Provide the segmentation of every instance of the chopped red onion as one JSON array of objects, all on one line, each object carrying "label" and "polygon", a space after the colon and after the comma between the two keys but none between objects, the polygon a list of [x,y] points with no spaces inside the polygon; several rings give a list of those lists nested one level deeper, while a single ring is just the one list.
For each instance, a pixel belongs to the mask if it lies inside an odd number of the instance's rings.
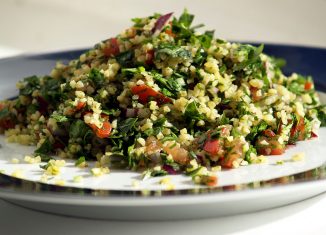
[{"label": "chopped red onion", "polygon": [[163,165],[162,168],[164,170],[167,172],[168,172],[168,174],[172,175],[176,175],[178,173],[172,166],[168,165]]},{"label": "chopped red onion", "polygon": [[126,111],[126,117],[136,117],[138,112],[138,109],[136,108],[127,108]]},{"label": "chopped red onion", "polygon": [[160,16],[156,22],[154,28],[152,30],[153,33],[157,31],[160,31],[166,23],[170,18],[172,16],[173,12],[169,13],[165,15]]},{"label": "chopped red onion", "polygon": [[318,135],[312,131],[311,133],[311,137],[318,137]]}]

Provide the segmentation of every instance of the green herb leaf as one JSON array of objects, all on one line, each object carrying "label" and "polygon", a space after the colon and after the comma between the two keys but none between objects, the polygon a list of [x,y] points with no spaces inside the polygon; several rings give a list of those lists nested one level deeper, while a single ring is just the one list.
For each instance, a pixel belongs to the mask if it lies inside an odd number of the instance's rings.
[{"label": "green herb leaf", "polygon": [[118,128],[120,132],[125,133],[127,133],[135,129],[137,127],[135,126],[138,119],[139,118],[129,118],[127,119],[126,119],[122,121],[118,124]]},{"label": "green herb leaf", "polygon": [[186,106],[186,107],[184,115],[185,118],[189,120],[194,120],[199,121],[197,120],[202,120],[204,119],[204,115],[199,113],[198,108],[197,110],[197,105],[195,101],[194,101],[190,103]]},{"label": "green herb leaf", "polygon": [[186,59],[190,59],[191,57],[191,52],[188,50],[182,47],[171,44],[163,43],[165,44],[160,44],[156,50],[155,51],[155,57],[156,59],[160,59],[168,57]]},{"label": "green herb leaf", "polygon": [[189,28],[191,25],[194,18],[194,15],[188,13],[187,9],[184,9],[183,13],[182,14],[179,18],[178,22],[184,26],[185,28]]},{"label": "green herb leaf", "polygon": [[20,90],[20,95],[25,95],[27,96],[32,94],[34,90],[38,89],[40,88],[39,84],[40,78],[36,76],[32,76],[30,77],[24,78],[24,82],[27,84],[21,89]]},{"label": "green herb leaf", "polygon": [[240,63],[236,64],[234,64],[233,68],[233,72],[239,71],[244,69],[246,67],[254,64],[260,59],[259,55],[262,53],[264,46],[264,44],[262,44],[258,47],[255,47],[251,45],[240,45],[237,53],[242,56],[244,56],[247,58]]},{"label": "green herb leaf", "polygon": [[203,167],[201,166],[191,171],[187,172],[186,173],[187,176],[191,176],[191,177],[195,176],[199,174]]},{"label": "green herb leaf", "polygon": [[69,120],[66,116],[59,114],[52,114],[51,117],[52,118],[56,120],[56,122],[60,122],[59,123],[63,122],[67,122]]},{"label": "green herb leaf", "polygon": [[52,146],[51,142],[50,142],[49,138],[46,138],[45,140],[39,148],[34,151],[36,155],[37,154],[47,154],[51,152],[53,147]]},{"label": "green herb leaf", "polygon": [[118,62],[121,66],[126,68],[126,67],[130,68],[128,67],[133,67],[134,65],[133,61],[134,55],[134,51],[130,50],[123,52],[119,54],[115,57]]},{"label": "green herb leaf", "polygon": [[245,158],[244,158],[248,163],[252,163],[252,160],[250,156],[252,152],[253,153],[256,155],[257,155],[257,152],[255,148],[253,148],[255,147],[251,145],[250,144],[249,149],[245,154]]},{"label": "green herb leaf", "polygon": [[79,157],[75,163],[75,166],[78,166],[85,162],[86,162],[86,160],[84,156],[80,156],[82,157]]},{"label": "green herb leaf", "polygon": [[325,127],[326,125],[326,105],[322,105],[316,108],[317,110],[318,116],[317,116],[319,120],[321,123],[321,127]]},{"label": "green herb leaf", "polygon": [[2,108],[4,109],[0,110],[0,120],[9,116],[10,112],[9,112],[8,108]]},{"label": "green herb leaf", "polygon": [[184,83],[185,85],[184,76],[180,74],[174,74],[169,78],[165,78],[160,74],[156,72],[152,72],[151,74],[152,74],[154,79],[158,84],[162,90],[162,93],[167,96],[170,97],[176,97],[178,92],[181,90],[182,90]]},{"label": "green herb leaf", "polygon": [[92,68],[88,75],[89,79],[93,82],[95,87],[99,87],[103,85],[105,80],[104,75],[104,74],[97,69],[93,68]]},{"label": "green herb leaf", "polygon": [[250,141],[253,141],[257,135],[261,133],[263,131],[267,129],[268,125],[265,121],[260,122],[257,126],[252,127],[251,132],[247,135],[246,139]]},{"label": "green herb leaf", "polygon": [[88,126],[83,122],[85,121],[79,120],[75,120],[71,125],[69,130],[69,134],[70,138],[79,138],[79,137],[83,138],[87,132],[89,130],[90,130],[89,126]]}]

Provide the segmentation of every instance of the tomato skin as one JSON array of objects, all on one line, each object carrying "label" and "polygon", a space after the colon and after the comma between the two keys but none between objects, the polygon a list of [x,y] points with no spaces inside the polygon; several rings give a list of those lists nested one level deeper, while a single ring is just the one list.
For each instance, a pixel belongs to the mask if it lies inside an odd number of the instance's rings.
[{"label": "tomato skin", "polygon": [[102,127],[100,128],[99,129],[96,125],[92,124],[88,124],[92,129],[96,135],[98,137],[104,139],[104,138],[108,138],[111,132],[112,128],[112,127],[109,121],[104,121]]},{"label": "tomato skin", "polygon": [[[275,137],[270,137],[262,136],[258,137],[256,144],[256,146],[258,154],[267,155],[280,155],[284,153],[285,149],[285,145],[280,143],[278,140],[279,136],[275,135]],[[263,142],[261,141],[266,141],[268,144],[265,145],[261,144]]]},{"label": "tomato skin", "polygon": [[145,63],[148,65],[152,65],[153,64],[154,56],[154,50],[147,50],[146,55],[146,59]]},{"label": "tomato skin", "polygon": [[284,153],[284,149],[278,148],[274,148],[276,149],[272,149],[270,155],[280,155]]},{"label": "tomato skin", "polygon": [[172,100],[159,92],[156,91],[152,88],[146,85],[136,85],[131,88],[131,92],[135,95],[138,95],[140,103],[145,104],[149,102],[151,97],[155,98],[154,99],[159,105],[172,102]]},{"label": "tomato skin", "polygon": [[9,119],[2,119],[4,120],[0,120],[0,128],[3,128],[5,130],[11,129],[15,127],[15,124],[13,120]]},{"label": "tomato skin", "polygon": [[259,101],[262,97],[257,94],[259,89],[255,87],[250,86],[250,90],[252,98],[254,102]]},{"label": "tomato skin", "polygon": [[109,44],[109,45],[106,46],[103,50],[104,55],[108,57],[115,56],[120,53],[120,52],[119,46],[117,38],[112,38],[108,40]]},{"label": "tomato skin", "polygon": [[217,154],[220,148],[219,140],[207,140],[204,145],[203,150],[204,150],[210,154],[214,155],[218,155]]},{"label": "tomato skin", "polygon": [[222,159],[221,163],[220,163],[222,167],[231,169],[232,167],[233,169],[233,162],[239,158],[241,156],[238,154],[231,154],[233,155],[228,155],[227,157]]},{"label": "tomato skin", "polygon": [[276,135],[272,130],[268,129],[267,129],[263,131],[263,134],[268,137],[275,137]]},{"label": "tomato skin", "polygon": [[270,147],[265,147],[267,148],[260,148],[258,151],[259,154],[266,155],[280,155],[284,153],[285,152],[284,148],[274,148],[274,149]]},{"label": "tomato skin", "polygon": [[[11,129],[15,127],[15,122],[10,117],[6,117],[2,119],[0,119],[0,128],[5,129],[3,130]],[[6,107],[5,105],[0,103],[0,111]]]},{"label": "tomato skin", "polygon": [[109,121],[104,121],[103,124],[102,128],[97,128],[95,131],[96,135],[100,138],[105,138],[109,137],[110,133],[111,133],[112,127]]},{"label": "tomato skin", "polygon": [[290,132],[290,138],[300,141],[305,139],[305,131],[304,118],[300,117],[300,118],[296,124],[294,125],[293,126]]},{"label": "tomato skin", "polygon": [[313,137],[311,138],[318,137],[318,135],[316,133],[312,132],[311,133],[311,137]]},{"label": "tomato skin", "polygon": [[205,176],[205,178],[203,180],[206,185],[212,187],[212,186],[216,186],[218,182],[218,180],[217,176]]},{"label": "tomato skin", "polygon": [[313,84],[314,83],[307,81],[304,86],[304,89],[307,90],[308,90],[312,89],[313,85]]},{"label": "tomato skin", "polygon": [[43,115],[46,115],[48,111],[48,107],[49,105],[48,101],[47,101],[41,96],[37,96],[36,98],[39,105],[39,110],[38,108],[39,112]]},{"label": "tomato skin", "polygon": [[[96,135],[98,137],[104,139],[104,138],[108,138],[112,130],[112,127],[110,121],[109,123],[109,119],[108,115],[104,114],[101,114],[101,118],[103,118],[104,119],[103,124],[101,128],[99,128],[94,124],[88,124]],[[92,114],[92,112],[88,111],[83,114],[85,115]]]},{"label": "tomato skin", "polygon": [[234,161],[237,161],[235,160],[243,158],[243,143],[240,142],[242,141],[237,141],[231,148],[228,152],[222,159],[221,157],[220,165],[225,168],[234,168]]},{"label": "tomato skin", "polygon": [[76,107],[76,111],[78,111],[82,109],[86,106],[86,102],[78,102]]},{"label": "tomato skin", "polygon": [[177,36],[172,32],[172,21],[169,22],[170,27],[165,30],[165,33],[172,37],[173,37]]}]

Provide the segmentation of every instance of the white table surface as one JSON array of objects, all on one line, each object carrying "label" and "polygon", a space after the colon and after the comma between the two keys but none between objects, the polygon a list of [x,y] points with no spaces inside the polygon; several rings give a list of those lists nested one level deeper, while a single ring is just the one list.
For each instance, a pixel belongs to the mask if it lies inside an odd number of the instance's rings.
[{"label": "white table surface", "polygon": [[[171,10],[180,12],[185,5],[199,16],[200,21],[209,22],[209,26],[217,29],[218,34],[224,38],[242,40],[279,42],[291,44],[301,44],[326,47],[326,32],[325,28],[326,16],[326,0],[304,1],[266,1],[252,0],[243,2],[229,1],[177,1],[150,1],[144,0],[133,3],[129,1],[108,1],[96,0],[92,1],[60,0],[47,2],[38,0],[21,0],[19,1],[0,1],[0,27],[1,31],[0,42],[0,58],[23,52],[48,51],[67,48],[88,46],[101,39],[107,37],[107,32],[118,33],[124,27],[128,25],[128,19],[136,15],[132,12],[137,12],[136,16],[147,15],[154,11],[166,12]],[[53,215],[22,208],[0,200],[0,235],[32,234],[36,235],[41,234],[51,235],[66,234],[72,235],[123,234],[143,235],[150,234],[163,235],[185,234],[189,235],[224,234],[326,234],[325,212],[326,204],[326,193],[294,204],[274,209],[253,213],[227,217],[182,221],[146,222],[90,220]],[[109,25],[109,29],[102,30]],[[244,16],[239,19],[239,14]]]}]

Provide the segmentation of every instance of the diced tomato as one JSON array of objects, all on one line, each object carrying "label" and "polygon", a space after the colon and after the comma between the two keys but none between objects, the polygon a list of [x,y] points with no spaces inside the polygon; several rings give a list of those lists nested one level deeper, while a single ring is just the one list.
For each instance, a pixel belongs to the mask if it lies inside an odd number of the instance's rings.
[{"label": "diced tomato", "polygon": [[[103,118],[104,119],[103,124],[101,128],[99,128],[94,124],[88,124],[92,129],[96,135],[98,137],[103,139],[104,138],[108,138],[112,130],[112,128],[111,124],[108,119],[109,119],[109,116],[105,114],[101,114],[101,118]],[[85,112],[84,116],[85,115],[92,113],[92,112],[87,111],[89,112]]]},{"label": "diced tomato", "polygon": [[78,111],[82,109],[86,106],[86,102],[78,102],[78,103],[76,107],[76,111]]},{"label": "diced tomato", "polygon": [[53,143],[53,148],[56,149],[62,149],[66,146],[62,143],[62,141],[55,140],[54,145]]},{"label": "diced tomato", "polygon": [[290,137],[293,138],[294,138],[299,141],[305,139],[305,131],[304,118],[300,117],[299,121],[294,125],[293,126],[290,133]]},{"label": "diced tomato", "polygon": [[[9,117],[5,117],[2,119],[0,119],[0,128],[4,129],[5,130],[10,129],[15,127],[15,122]],[[0,102],[0,111],[6,107],[5,104],[1,104]]]},{"label": "diced tomato", "polygon": [[150,101],[150,98],[153,98],[159,105],[172,102],[172,100],[159,92],[156,91],[152,88],[146,85],[136,85],[138,86],[134,86],[131,88],[131,92],[135,95],[138,95],[140,103],[145,104]]},{"label": "diced tomato", "polygon": [[218,155],[217,154],[220,148],[219,141],[220,140],[207,140],[204,145],[203,149],[210,154],[214,155]]},{"label": "diced tomato", "polygon": [[283,149],[285,148],[278,148],[272,149],[272,148],[268,146],[268,147],[258,149],[258,153],[264,155],[279,155],[283,154],[285,150]]},{"label": "diced tomato", "polygon": [[9,119],[4,119],[0,120],[0,128],[3,128],[4,130],[11,129],[15,127],[15,124],[13,120]]},{"label": "diced tomato", "polygon": [[204,176],[203,179],[203,183],[204,183],[208,186],[213,187],[211,186],[216,186],[218,181],[218,180],[217,176]]},{"label": "diced tomato", "polygon": [[263,134],[268,137],[275,137],[276,135],[272,130],[268,129],[267,129],[263,131]]},{"label": "diced tomato", "polygon": [[[262,136],[258,137],[256,144],[258,153],[264,155],[279,155],[285,152],[285,146],[278,141],[279,136],[275,135],[275,137],[270,137]],[[264,142],[264,141],[268,143],[267,145],[261,143]]]},{"label": "diced tomato", "polygon": [[146,55],[146,59],[145,63],[148,65],[152,65],[153,64],[154,54],[154,50],[147,50]]},{"label": "diced tomato", "polygon": [[313,85],[313,83],[309,81],[307,81],[304,86],[305,91],[306,90],[308,90],[312,89]]},{"label": "diced tomato", "polygon": [[182,165],[184,165],[188,163],[190,159],[189,158],[189,152],[185,149],[181,147],[175,146],[175,143],[171,142],[172,143],[163,146],[163,149],[166,153],[171,155],[174,161]]},{"label": "diced tomato", "polygon": [[274,148],[276,149],[272,149],[270,153],[270,155],[280,155],[284,153],[284,149],[278,148]]},{"label": "diced tomato", "polygon": [[49,103],[41,96],[39,96],[36,98],[39,105],[39,107],[38,111],[43,115],[47,114],[48,110]]},{"label": "diced tomato", "polygon": [[319,136],[315,133],[313,132],[312,132],[311,133],[311,137],[314,137],[312,138],[317,137]]},{"label": "diced tomato", "polygon": [[220,164],[221,164],[222,167],[227,168],[233,168],[233,162],[238,159],[241,155],[237,153],[235,154],[228,154],[227,157],[223,158],[223,159]]},{"label": "diced tomato", "polygon": [[170,21],[169,24],[169,28],[166,29],[165,32],[167,34],[171,36],[171,37],[175,37],[175,35],[172,31],[172,21]]},{"label": "diced tomato", "polygon": [[162,144],[161,143],[157,138],[153,136],[149,136],[146,140],[146,145],[145,143],[146,149],[146,151],[149,155],[155,153],[160,152],[161,148],[162,148]]},{"label": "diced tomato", "polygon": [[237,141],[229,150],[227,154],[226,154],[224,158],[222,158],[220,163],[222,167],[227,168],[233,168],[233,162],[240,158],[243,158],[243,143],[240,142],[242,141]]},{"label": "diced tomato", "polygon": [[112,38],[107,41],[107,45],[103,50],[104,55],[109,56],[107,57],[114,56],[120,53],[120,51],[119,46],[117,38]]},{"label": "diced tomato", "polygon": [[254,102],[259,101],[262,97],[263,96],[258,96],[258,91],[259,89],[255,87],[250,86],[250,90],[252,98]]},{"label": "diced tomato", "polygon": [[109,121],[104,121],[103,124],[102,128],[97,128],[95,132],[98,137],[101,138],[105,138],[109,137],[110,133],[111,133],[112,127]]},{"label": "diced tomato", "polygon": [[104,138],[108,138],[111,132],[112,128],[112,127],[109,121],[104,121],[102,126],[103,127],[99,128],[95,125],[93,124],[89,124],[89,125],[93,130],[95,133],[97,137],[104,139]]}]

